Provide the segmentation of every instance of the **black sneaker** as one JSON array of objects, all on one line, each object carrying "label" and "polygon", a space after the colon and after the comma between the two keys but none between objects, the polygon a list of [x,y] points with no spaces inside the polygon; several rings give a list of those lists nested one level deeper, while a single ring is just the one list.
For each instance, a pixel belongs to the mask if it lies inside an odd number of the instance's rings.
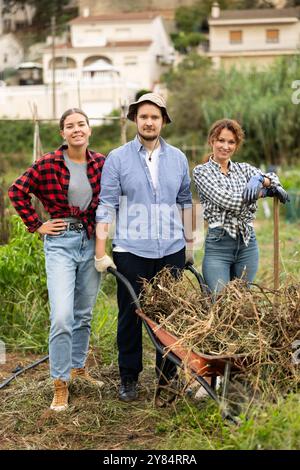
[{"label": "black sneaker", "polygon": [[136,400],[138,396],[137,387],[137,382],[132,380],[128,382],[128,380],[121,383],[119,391],[119,399],[123,401],[128,402]]}]

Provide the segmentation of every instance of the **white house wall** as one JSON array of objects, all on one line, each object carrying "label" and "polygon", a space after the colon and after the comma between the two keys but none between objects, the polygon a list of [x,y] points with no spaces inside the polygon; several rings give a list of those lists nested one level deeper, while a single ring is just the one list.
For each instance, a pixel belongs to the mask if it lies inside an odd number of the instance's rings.
[{"label": "white house wall", "polygon": [[[119,82],[115,87],[110,84],[106,86],[78,84],[56,85],[56,117],[59,118],[66,109],[79,106],[89,114],[93,118],[102,117],[108,114],[114,109],[119,109],[122,103],[131,101],[134,98],[135,90]],[[53,100],[52,87],[45,85],[36,85],[34,86],[22,86],[0,87],[0,118],[19,119],[32,119],[32,114],[31,107],[35,102],[37,105],[39,119],[51,119],[53,116],[52,106]]]},{"label": "white house wall", "polygon": [[96,21],[92,23],[76,23],[71,25],[71,42],[73,47],[91,46],[104,45],[108,41],[133,40],[141,40],[150,39],[154,32],[151,24],[147,21],[144,22],[140,21],[132,22],[134,21],[120,21],[119,23],[107,21],[97,22]]},{"label": "white house wall", "polygon": [[[152,77],[154,76],[156,80],[158,73],[156,72],[157,66],[154,61],[153,54],[150,53],[149,48],[139,48],[125,47],[120,50],[119,48],[113,49],[100,48],[78,49],[69,49],[57,51],[56,56],[66,56],[74,59],[77,65],[78,79],[80,79],[83,66],[86,59],[92,56],[100,56],[105,57],[110,60],[113,66],[120,71],[121,78],[135,84],[137,90],[140,88],[149,88],[152,84]],[[44,64],[44,83],[52,83],[52,76],[51,67],[49,70],[49,65],[52,57],[50,53],[46,53],[43,58]],[[136,65],[125,65],[130,63],[131,60]]]}]

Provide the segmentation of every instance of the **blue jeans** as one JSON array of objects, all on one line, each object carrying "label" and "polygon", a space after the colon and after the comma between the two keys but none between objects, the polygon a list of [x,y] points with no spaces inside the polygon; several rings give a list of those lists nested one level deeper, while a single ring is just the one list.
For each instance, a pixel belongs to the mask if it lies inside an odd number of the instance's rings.
[{"label": "blue jeans", "polygon": [[94,258],[95,238],[88,239],[85,232],[66,231],[58,236],[45,235],[44,245],[46,264],[47,282],[50,305],[50,323],[49,350],[50,373],[52,378],[56,379],[69,380],[71,367],[78,368],[84,367],[88,351],[92,310],[99,290],[100,276],[94,266]]},{"label": "blue jeans", "polygon": [[247,281],[252,282],[257,272],[259,256],[257,243],[254,230],[252,229],[251,237],[248,246],[246,246],[240,233],[235,240],[221,227],[209,228],[205,242],[205,252],[202,266],[203,274],[206,283],[212,292],[219,293],[222,289],[231,279],[243,277]]}]

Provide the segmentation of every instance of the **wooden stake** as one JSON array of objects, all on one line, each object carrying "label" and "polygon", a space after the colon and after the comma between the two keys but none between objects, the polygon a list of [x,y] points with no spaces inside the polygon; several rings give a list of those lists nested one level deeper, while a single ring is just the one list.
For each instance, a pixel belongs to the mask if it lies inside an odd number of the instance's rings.
[{"label": "wooden stake", "polygon": [[274,237],[274,289],[278,290],[279,286],[279,202],[278,198],[274,197],[273,200],[273,207]]},{"label": "wooden stake", "polygon": [[126,131],[127,127],[127,123],[126,114],[127,108],[125,104],[121,105],[121,114],[120,118],[121,136],[121,143],[122,145],[126,143],[127,141],[127,135]]}]

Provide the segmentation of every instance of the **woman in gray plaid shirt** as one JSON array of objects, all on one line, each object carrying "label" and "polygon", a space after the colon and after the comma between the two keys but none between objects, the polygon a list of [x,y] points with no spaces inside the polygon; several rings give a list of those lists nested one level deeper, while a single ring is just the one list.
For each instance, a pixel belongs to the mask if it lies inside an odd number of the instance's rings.
[{"label": "woman in gray plaid shirt", "polygon": [[241,145],[244,139],[244,133],[238,122],[228,119],[224,119],[215,122],[209,131],[208,140],[212,153],[207,163],[196,166],[193,172],[194,181],[204,210],[204,217],[208,222],[208,230],[205,241],[205,250],[202,268],[206,283],[212,292],[217,293],[232,279],[242,277],[251,282],[255,277],[258,266],[258,247],[253,227],[258,197],[277,196],[283,204],[288,200],[288,196],[280,184],[278,177],[273,173],[264,174],[257,168],[246,163],[238,163],[232,162],[231,158]]}]

